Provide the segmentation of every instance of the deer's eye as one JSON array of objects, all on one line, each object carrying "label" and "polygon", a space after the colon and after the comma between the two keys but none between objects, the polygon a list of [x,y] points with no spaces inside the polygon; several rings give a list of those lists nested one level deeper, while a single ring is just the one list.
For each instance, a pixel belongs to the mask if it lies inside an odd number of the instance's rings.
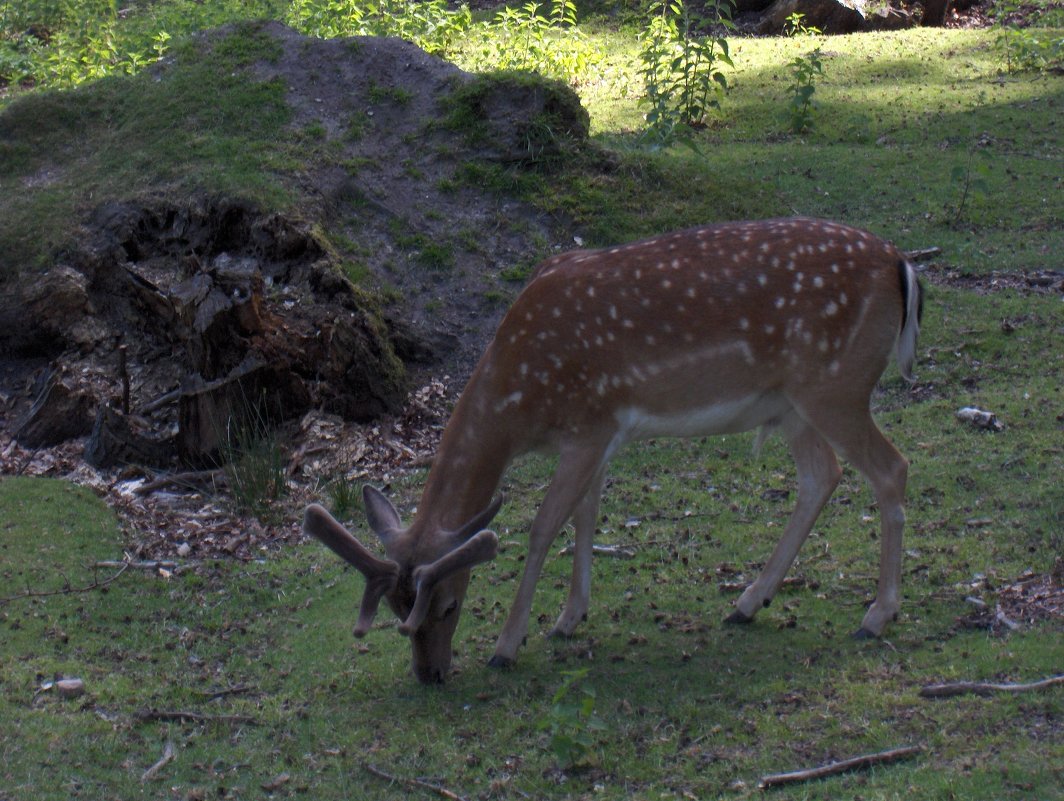
[{"label": "deer's eye", "polygon": [[458,606],[458,602],[456,600],[448,604],[443,611],[442,616],[444,618],[448,617],[457,610]]}]

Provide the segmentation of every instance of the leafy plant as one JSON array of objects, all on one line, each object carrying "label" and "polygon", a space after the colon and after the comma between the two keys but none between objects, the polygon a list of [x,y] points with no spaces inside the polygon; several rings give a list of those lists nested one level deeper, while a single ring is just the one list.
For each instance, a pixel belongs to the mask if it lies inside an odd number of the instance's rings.
[{"label": "leafy plant", "polygon": [[550,0],[549,6],[530,0],[520,7],[505,7],[498,11],[490,24],[480,29],[481,37],[477,46],[470,49],[472,55],[465,67],[480,70],[520,70],[531,71],[576,85],[584,81],[592,69],[602,61],[603,56],[578,26],[576,4],[571,0]]},{"label": "leafy plant", "polygon": [[409,2],[405,0],[293,0],[285,17],[286,23],[306,34],[326,38],[345,36],[395,36],[412,42],[427,52],[437,54],[446,54],[452,50],[461,35],[467,31],[473,19],[467,5],[462,5],[452,11],[444,0],[425,0],[421,2]]},{"label": "leafy plant", "polygon": [[[951,169],[950,178],[953,185],[959,188],[960,196],[955,208],[950,224],[955,225],[960,221],[968,203],[971,198],[984,198],[988,192],[991,172],[985,151],[980,150],[974,145],[969,149],[965,163],[956,165]],[[982,157],[976,159],[977,154]]]},{"label": "leafy plant", "polygon": [[606,726],[594,711],[596,696],[594,689],[583,684],[590,669],[584,668],[562,673],[563,681],[553,697],[550,712],[537,724],[540,730],[550,732],[550,747],[560,767],[565,770],[591,766],[597,763],[597,756],[593,750],[595,741],[592,733],[604,730]]},{"label": "leafy plant", "polygon": [[[793,133],[800,134],[812,128],[815,105],[813,98],[816,88],[816,80],[823,75],[822,54],[822,47],[819,43],[813,50],[803,55],[796,56],[788,65],[791,73],[790,99],[788,105],[790,128]],[[821,31],[817,27],[804,25],[804,14],[796,12],[787,17],[785,30],[790,37],[819,35]]]},{"label": "leafy plant", "polygon": [[[1043,0],[1033,3],[1022,3],[1017,0],[997,0],[989,11],[994,20],[995,35],[993,44],[1004,62],[1006,72],[1041,71],[1060,66],[1064,61],[1064,36],[1046,29],[1064,27],[1064,15],[1057,4],[1051,4]],[[1020,11],[1026,12],[1024,25],[1019,25]]]},{"label": "leafy plant", "polygon": [[[650,6],[651,22],[641,35],[640,72],[645,87],[644,104],[647,108],[645,136],[661,144],[671,144],[683,127],[693,128],[703,126],[710,109],[719,109],[729,85],[721,66],[735,67],[730,57],[727,39],[722,35],[698,35],[706,21],[681,0],[657,0]],[[726,30],[733,29],[730,0],[714,0],[712,7],[715,11],[718,24]]]}]

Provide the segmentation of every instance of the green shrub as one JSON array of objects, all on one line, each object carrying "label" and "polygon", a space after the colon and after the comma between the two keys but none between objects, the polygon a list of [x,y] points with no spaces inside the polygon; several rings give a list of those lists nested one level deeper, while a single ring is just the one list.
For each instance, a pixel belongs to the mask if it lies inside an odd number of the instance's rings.
[{"label": "green shrub", "polygon": [[[659,144],[670,144],[683,128],[702,127],[711,109],[719,109],[729,84],[721,66],[734,67],[726,38],[722,35],[701,36],[697,32],[706,22],[682,0],[655,0],[650,7],[651,21],[641,36],[640,73],[645,85],[644,103],[647,108],[645,136]],[[718,23],[726,30],[733,29],[730,0],[714,0],[711,7],[715,10]]]}]

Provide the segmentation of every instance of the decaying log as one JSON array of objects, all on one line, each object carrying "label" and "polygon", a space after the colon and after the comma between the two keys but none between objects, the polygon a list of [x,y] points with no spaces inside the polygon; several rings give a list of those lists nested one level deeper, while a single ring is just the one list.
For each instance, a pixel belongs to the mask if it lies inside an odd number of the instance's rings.
[{"label": "decaying log", "polygon": [[102,406],[98,412],[84,451],[85,460],[95,467],[104,468],[122,464],[136,464],[157,467],[165,466],[172,462],[175,451],[172,440],[157,440],[140,433],[134,428],[133,419],[108,406]]},{"label": "decaying log", "polygon": [[92,429],[92,408],[95,402],[89,395],[71,387],[64,379],[62,371],[51,369],[37,381],[38,390],[32,406],[15,428],[15,437],[19,444],[28,448],[48,447],[87,433]]}]

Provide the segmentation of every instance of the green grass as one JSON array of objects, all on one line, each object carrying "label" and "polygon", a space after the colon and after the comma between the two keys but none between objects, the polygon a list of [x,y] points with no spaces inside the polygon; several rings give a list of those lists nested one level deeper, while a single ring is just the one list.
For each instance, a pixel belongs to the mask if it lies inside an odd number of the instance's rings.
[{"label": "green grass", "polygon": [[[805,583],[783,591],[749,628],[721,625],[735,594],[718,590],[718,581],[752,577],[784,524],[793,499],[793,472],[782,442],[773,439],[753,458],[750,435],[649,443],[625,450],[613,463],[598,540],[634,547],[633,560],[596,559],[590,619],[569,642],[542,639],[564,601],[569,558],[552,555],[538,590],[529,640],[511,672],[485,668],[521,570],[525,537],[551,463],[542,457],[523,460],[507,478],[508,503],[497,522],[503,544],[498,560],[475,571],[456,643],[456,672],[443,689],[419,687],[409,676],[409,648],[385,615],[364,642],[350,636],[362,580],[315,543],[272,551],[253,564],[208,563],[169,579],[130,573],[100,591],[13,600],[0,606],[0,790],[11,800],[86,797],[157,798],[254,795],[283,773],[290,777],[274,795],[322,798],[393,798],[398,789],[364,771],[364,761],[402,778],[425,777],[470,798],[756,798],[759,776],[904,744],[922,744],[925,754],[906,762],[772,792],[774,798],[1060,799],[1064,691],[927,701],[916,696],[921,685],[946,680],[1032,680],[1060,672],[1060,621],[1000,636],[958,625],[974,592],[993,604],[993,592],[971,588],[980,573],[999,587],[1027,569],[1046,572],[1064,547],[1064,494],[1057,479],[1064,465],[1059,436],[1061,354],[1049,334],[1064,328],[1060,299],[933,289],[917,373],[928,399],[913,400],[898,376],[889,372],[874,400],[880,422],[912,462],[902,615],[883,641],[857,643],[849,638],[874,590],[876,511],[865,483],[849,469],[793,570]],[[123,544],[113,516],[89,493],[52,480],[6,478],[1,483],[4,596],[91,583],[91,561],[119,557]],[[603,729],[590,732],[596,768],[562,773],[543,727],[564,672],[583,667]],[[141,721],[143,709],[253,716],[258,725]],[[971,403],[995,410],[1007,426],[999,433],[974,432],[953,419],[955,408]],[[56,673],[85,679],[88,695],[67,701],[34,690]],[[417,473],[392,486],[402,508],[414,506],[424,475]],[[140,774],[159,758],[168,739],[178,755],[156,781],[141,783]],[[209,692],[240,685],[251,691],[210,701]],[[1017,321],[1011,334],[1002,332],[1001,319]]]},{"label": "green grass", "polygon": [[[275,549],[253,563],[209,562],[169,579],[129,571],[103,589],[0,602],[0,799],[391,798],[412,793],[366,773],[364,761],[404,778],[423,777],[471,798],[761,798],[759,776],[904,744],[921,743],[925,754],[906,762],[771,792],[772,799],[1060,799],[1063,781],[1062,689],[1007,697],[922,700],[918,688],[940,680],[1032,680],[1061,672],[1059,619],[1003,636],[957,625],[973,609],[964,598],[1007,583],[1027,569],[1046,573],[1064,548],[1061,432],[1064,310],[1059,297],[931,286],[913,394],[891,370],[874,398],[878,420],[910,461],[903,612],[883,642],[850,640],[875,587],[877,511],[864,481],[849,469],[794,568],[805,584],[786,589],[750,628],[722,627],[733,596],[717,583],[752,578],[781,531],[794,498],[793,469],[778,439],[753,457],[751,436],[653,442],[625,450],[612,465],[598,540],[634,546],[635,559],[595,561],[590,619],[569,642],[542,639],[565,599],[569,559],[552,555],[539,586],[529,640],[512,672],[484,668],[516,587],[528,530],[551,465],[536,457],[519,463],[507,479],[499,559],[475,571],[456,642],[456,672],[443,689],[419,687],[409,676],[409,647],[386,620],[362,642],[350,636],[363,582],[316,543]],[[830,38],[813,131],[800,139],[787,133],[785,64],[801,42],[744,39],[732,48],[738,68],[721,118],[687,146],[649,154],[635,146],[641,113],[622,73],[636,52],[632,35],[601,30],[613,70],[609,79],[581,87],[599,152],[537,172],[466,164],[461,180],[517,193],[570,220],[589,244],[613,242],[714,219],[812,212],[867,226],[907,247],[941,246],[945,263],[963,272],[1058,268],[1064,251],[1060,117],[1064,79],[1055,74],[1003,76],[987,31],[926,31]],[[201,60],[179,43],[160,83],[149,74],[19,97],[0,111],[0,271],[39,268],[70,238],[70,224],[102,199],[208,185],[280,208],[299,202],[285,178],[303,156],[275,140],[288,118],[281,85],[250,82],[238,66],[269,52],[251,26]],[[0,479],[0,598],[86,586],[111,574],[86,567],[98,559],[120,559],[126,541],[114,517],[92,494],[55,480]],[[597,768],[562,774],[541,721],[550,719],[552,696],[572,669],[583,667],[604,729],[591,733]],[[253,716],[257,725],[144,721],[145,709]],[[962,188],[953,174],[973,149],[989,173],[954,223]],[[990,409],[1006,424],[997,434],[968,429],[953,417],[964,404]],[[57,674],[84,678],[88,694],[67,701],[36,690]],[[401,509],[415,506],[424,476],[419,472],[392,482]],[[153,781],[140,781],[170,740],[177,756]],[[250,690],[210,701],[209,692],[237,686]],[[442,252],[421,265],[428,271],[447,266]],[[299,146],[317,140],[312,125]]]},{"label": "green grass", "polygon": [[50,91],[24,95],[7,106],[0,117],[0,185],[11,188],[0,199],[0,243],[6,256],[0,264],[0,281],[13,269],[35,270],[47,265],[55,252],[75,234],[77,224],[102,202],[135,198],[138,194],[167,192],[176,198],[205,189],[250,198],[275,208],[292,200],[278,173],[292,164],[292,152],[271,142],[289,118],[282,83],[250,80],[241,70],[255,60],[277,57],[276,43],[251,24],[206,49],[189,42],[175,49],[177,63],[132,77],[112,77],[68,91]]}]

